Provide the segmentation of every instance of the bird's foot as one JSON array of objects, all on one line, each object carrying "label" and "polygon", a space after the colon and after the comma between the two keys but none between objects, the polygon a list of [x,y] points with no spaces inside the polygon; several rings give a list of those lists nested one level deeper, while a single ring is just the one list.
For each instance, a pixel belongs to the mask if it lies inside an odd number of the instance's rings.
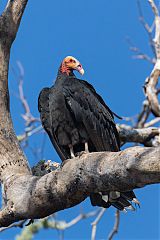
[{"label": "bird's foot", "polygon": [[76,153],[76,156],[80,157],[79,158],[83,156],[84,154],[88,154],[89,153],[88,142],[83,143],[85,144],[85,150],[80,152]]},{"label": "bird's foot", "polygon": [[79,158],[88,153],[89,152],[83,151],[76,153],[76,156],[80,157]]},{"label": "bird's foot", "polygon": [[24,226],[28,226],[34,223],[34,219],[30,219],[29,222]]}]

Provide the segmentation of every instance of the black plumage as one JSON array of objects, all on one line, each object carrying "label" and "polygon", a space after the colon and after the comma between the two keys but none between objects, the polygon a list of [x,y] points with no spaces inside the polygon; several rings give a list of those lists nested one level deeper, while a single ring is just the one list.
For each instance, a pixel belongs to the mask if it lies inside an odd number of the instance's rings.
[{"label": "black plumage", "polygon": [[[50,139],[62,161],[74,157],[75,154],[85,150],[90,152],[111,151],[120,151],[120,145],[119,136],[114,121],[114,114],[104,102],[100,95],[98,95],[92,85],[83,80],[77,79],[72,70],[77,70],[81,73],[83,73],[82,65],[74,58],[69,56],[64,59],[59,69],[55,84],[50,88],[44,88],[39,95],[38,106],[43,127],[49,135]],[[112,198],[112,194],[108,193],[108,201],[102,194],[94,193],[90,196],[92,205],[96,205],[108,208],[111,204],[120,210],[124,210],[124,207],[127,207],[131,205],[129,201],[136,199],[134,193],[132,192],[123,193],[123,196],[118,193],[115,199]]]}]

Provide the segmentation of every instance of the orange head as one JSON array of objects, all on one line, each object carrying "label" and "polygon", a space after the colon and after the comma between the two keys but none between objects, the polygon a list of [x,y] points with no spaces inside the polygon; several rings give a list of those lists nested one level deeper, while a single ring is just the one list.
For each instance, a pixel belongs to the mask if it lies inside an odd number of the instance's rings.
[{"label": "orange head", "polygon": [[82,76],[84,74],[84,70],[80,62],[75,58],[71,56],[67,56],[67,58],[66,56],[62,62],[60,69],[60,71],[63,73],[67,73],[65,74],[70,75],[71,72],[73,72],[73,70],[77,70]]}]

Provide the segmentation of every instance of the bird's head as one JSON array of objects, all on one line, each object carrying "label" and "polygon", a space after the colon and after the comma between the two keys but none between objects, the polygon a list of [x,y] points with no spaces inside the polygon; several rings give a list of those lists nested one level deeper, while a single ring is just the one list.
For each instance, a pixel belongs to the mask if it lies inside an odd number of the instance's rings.
[{"label": "bird's head", "polygon": [[84,70],[80,62],[75,58],[71,56],[66,56],[68,57],[65,57],[61,64],[60,69],[60,70],[62,73],[66,73],[68,75],[74,71],[72,70],[76,70],[82,75],[84,74]]}]

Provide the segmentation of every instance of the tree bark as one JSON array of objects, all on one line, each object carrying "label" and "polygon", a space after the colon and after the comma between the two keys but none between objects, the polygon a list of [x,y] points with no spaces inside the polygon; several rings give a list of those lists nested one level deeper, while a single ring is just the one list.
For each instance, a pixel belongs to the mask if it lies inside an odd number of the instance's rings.
[{"label": "tree bark", "polygon": [[28,163],[20,147],[14,131],[10,114],[9,103],[8,78],[8,69],[11,46],[16,36],[23,12],[28,0],[9,0],[6,8],[0,18],[0,174],[3,190],[3,207],[0,213],[0,226],[7,226],[16,221],[31,218],[41,218],[60,210],[74,206],[82,201],[93,192],[118,190],[119,191],[127,191],[135,188],[142,187],[146,185],[160,182],[160,147],[152,148],[147,148],[139,147],[129,148],[121,152],[111,153],[107,152],[87,154],[68,161],[58,170],[52,172],[41,177],[32,176]]},{"label": "tree bark", "polygon": [[93,192],[112,191],[119,191],[123,192],[137,188],[143,187],[146,185],[160,182],[160,147],[151,148],[139,147],[132,147],[120,152],[106,152],[85,154],[80,157],[65,161],[67,162],[61,168],[43,176],[44,177],[29,176],[24,174],[13,179],[5,182],[7,204],[1,212],[0,215],[0,226],[7,226],[15,221],[31,218],[31,219],[44,217],[60,210],[72,207],[82,201]]}]

